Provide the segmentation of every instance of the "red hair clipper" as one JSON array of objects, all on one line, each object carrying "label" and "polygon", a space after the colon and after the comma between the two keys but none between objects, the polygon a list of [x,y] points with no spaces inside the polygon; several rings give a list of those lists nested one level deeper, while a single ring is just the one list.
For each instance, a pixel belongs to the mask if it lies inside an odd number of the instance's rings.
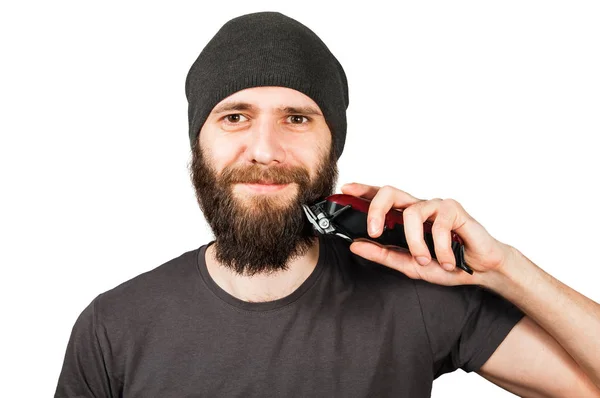
[{"label": "red hair clipper", "polygon": [[[384,246],[393,246],[408,250],[408,245],[405,237],[402,210],[392,209],[386,214],[383,232],[378,238],[372,238],[367,231],[367,217],[370,201],[362,198],[341,194],[335,194],[311,205],[302,205],[304,212],[316,231],[321,234],[334,234],[350,242],[358,239],[362,239],[374,242]],[[451,232],[451,248],[454,253],[457,267],[472,275],[474,271],[464,262],[464,243],[457,233]],[[436,260],[433,237],[431,233],[432,222],[427,221],[423,224],[424,230],[424,239],[432,257]]]}]

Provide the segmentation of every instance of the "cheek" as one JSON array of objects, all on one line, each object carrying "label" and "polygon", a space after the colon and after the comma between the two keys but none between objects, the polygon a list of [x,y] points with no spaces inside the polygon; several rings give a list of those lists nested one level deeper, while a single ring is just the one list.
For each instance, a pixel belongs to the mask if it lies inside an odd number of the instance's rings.
[{"label": "cheek", "polygon": [[235,162],[235,161],[239,156],[241,151],[241,147],[230,140],[226,140],[216,137],[208,137],[204,140],[200,139],[200,144],[207,158],[214,169],[219,172],[229,165]]},{"label": "cheek", "polygon": [[299,135],[293,138],[289,141],[287,146],[288,150],[288,155],[291,155],[295,162],[305,166],[310,170],[312,179],[313,177],[314,179],[316,170],[318,167],[328,156],[332,142],[331,134],[328,129],[321,129],[321,131],[312,132],[311,134]]},{"label": "cheek", "polygon": [[309,148],[300,149],[296,148],[293,152],[294,163],[299,166],[306,169],[309,173],[310,178],[313,182],[317,177],[317,172],[321,163],[325,160],[326,156],[326,152],[320,148],[313,146]]}]

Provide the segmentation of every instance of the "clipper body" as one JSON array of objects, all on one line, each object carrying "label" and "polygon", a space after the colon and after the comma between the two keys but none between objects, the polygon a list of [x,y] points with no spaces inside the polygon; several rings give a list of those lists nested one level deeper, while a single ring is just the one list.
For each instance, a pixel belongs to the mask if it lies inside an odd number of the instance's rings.
[{"label": "clipper body", "polygon": [[[323,234],[334,234],[352,243],[355,239],[363,239],[375,242],[384,246],[393,246],[409,251],[404,229],[402,210],[392,209],[386,215],[382,234],[376,238],[372,238],[367,232],[367,217],[370,201],[365,199],[343,194],[334,194],[319,202],[309,205],[303,205],[303,210],[317,232]],[[464,261],[464,243],[457,233],[451,232],[451,248],[454,253],[457,267],[470,274],[474,273]],[[424,232],[424,239],[432,258],[436,259],[433,237],[431,231],[432,224],[429,220],[423,224]]]}]

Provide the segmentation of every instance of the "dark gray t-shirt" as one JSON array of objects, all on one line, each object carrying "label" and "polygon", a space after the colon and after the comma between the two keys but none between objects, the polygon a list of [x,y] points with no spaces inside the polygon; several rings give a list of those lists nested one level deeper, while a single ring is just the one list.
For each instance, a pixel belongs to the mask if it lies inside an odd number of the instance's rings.
[{"label": "dark gray t-shirt", "polygon": [[515,306],[496,295],[475,286],[445,287],[410,279],[400,273],[352,254],[343,239],[322,236],[318,262],[313,272],[298,289],[288,296],[271,302],[252,303],[239,300],[222,290],[208,274],[204,258],[207,245],[186,253],[97,297],[79,316],[72,331],[56,393],[57,397],[367,397],[430,397],[433,380],[440,375],[461,368],[468,372],[479,369],[523,315]]}]

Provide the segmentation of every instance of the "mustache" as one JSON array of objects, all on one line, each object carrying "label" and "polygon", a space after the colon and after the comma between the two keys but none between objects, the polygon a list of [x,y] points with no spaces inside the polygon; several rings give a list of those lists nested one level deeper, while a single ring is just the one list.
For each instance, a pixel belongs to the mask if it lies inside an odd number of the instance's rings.
[{"label": "mustache", "polygon": [[308,171],[302,167],[278,166],[267,167],[258,165],[254,165],[246,167],[228,167],[223,170],[219,177],[221,184],[234,184],[238,183],[253,184],[261,183],[280,184],[284,184],[297,183],[302,186],[310,183],[310,177]]}]

